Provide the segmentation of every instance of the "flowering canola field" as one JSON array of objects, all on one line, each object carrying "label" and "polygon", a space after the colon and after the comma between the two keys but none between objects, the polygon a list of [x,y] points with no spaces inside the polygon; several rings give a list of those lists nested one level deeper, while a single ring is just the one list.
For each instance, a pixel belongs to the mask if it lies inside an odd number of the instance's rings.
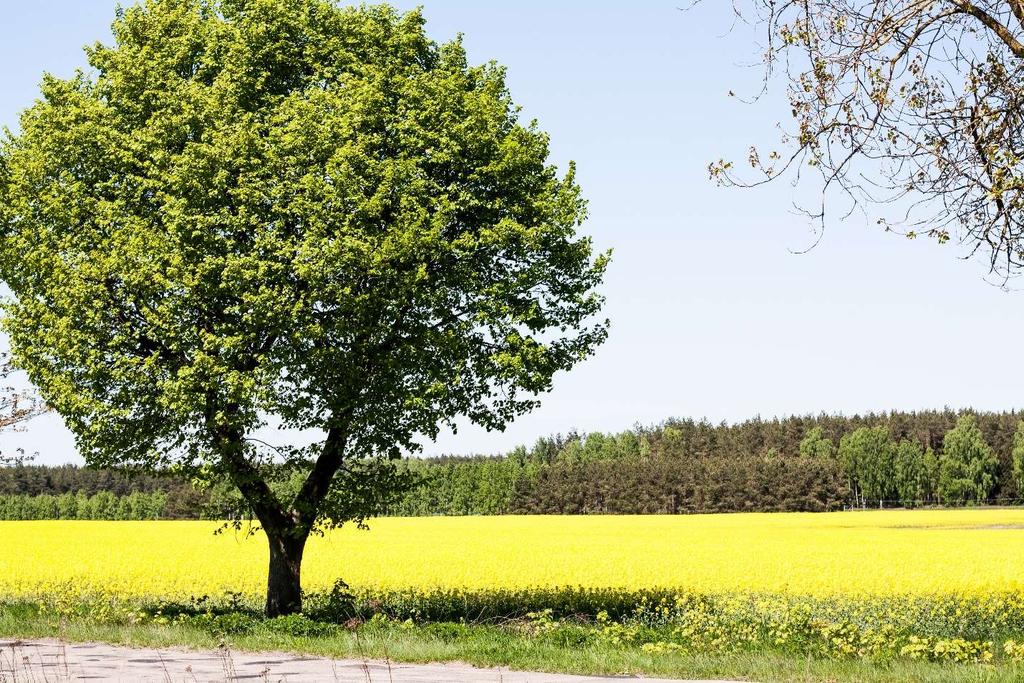
[{"label": "flowering canola field", "polygon": [[[946,511],[877,511],[813,514],[750,514],[663,516],[388,518],[371,521],[369,532],[347,527],[310,540],[303,567],[303,584],[308,591],[327,588],[338,578],[363,589],[478,589],[571,586],[641,589],[658,587],[710,593],[757,592],[815,596],[1024,594],[1024,510],[981,509]],[[228,531],[214,536],[218,524],[207,522],[121,522],[57,521],[53,522],[0,522],[0,596],[38,595],[58,586],[84,592],[99,591],[125,596],[177,599],[235,591],[256,598],[265,591],[267,552],[265,538]]]}]

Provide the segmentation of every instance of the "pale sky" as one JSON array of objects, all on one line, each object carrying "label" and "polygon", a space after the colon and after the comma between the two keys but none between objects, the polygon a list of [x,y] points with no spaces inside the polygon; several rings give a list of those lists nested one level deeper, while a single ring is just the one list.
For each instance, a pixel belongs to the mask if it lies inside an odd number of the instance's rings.
[{"label": "pale sky", "polygon": [[[507,66],[514,99],[550,133],[555,162],[575,160],[592,215],[584,228],[600,247],[616,250],[604,289],[613,330],[594,358],[558,378],[540,408],[496,434],[469,427],[425,446],[425,453],[498,453],[545,435],[573,429],[615,431],[676,416],[736,421],[755,416],[962,407],[997,410],[1023,407],[1018,347],[1024,337],[1024,294],[1003,291],[985,281],[985,264],[961,260],[962,249],[887,235],[862,217],[830,222],[820,245],[805,255],[792,254],[812,241],[811,226],[791,209],[795,190],[785,182],[754,191],[719,189],[708,179],[707,164],[723,156],[743,160],[750,145],[776,140],[775,123],[789,113],[778,82],[771,97],[752,107],[727,96],[728,91],[754,93],[760,74],[746,65],[758,55],[753,34],[741,27],[731,32],[730,2],[708,2],[685,13],[677,0],[596,1],[506,0],[402,0],[400,8],[423,4],[431,36],[443,41],[462,31],[472,62],[496,60]],[[15,126],[18,112],[33,101],[43,71],[66,77],[84,62],[81,45],[107,38],[115,4],[112,0],[37,0],[4,8],[0,60],[0,125]],[[2,452],[20,446],[39,453],[39,463],[79,462],[72,438],[55,415],[34,421],[24,433],[0,435]]]}]

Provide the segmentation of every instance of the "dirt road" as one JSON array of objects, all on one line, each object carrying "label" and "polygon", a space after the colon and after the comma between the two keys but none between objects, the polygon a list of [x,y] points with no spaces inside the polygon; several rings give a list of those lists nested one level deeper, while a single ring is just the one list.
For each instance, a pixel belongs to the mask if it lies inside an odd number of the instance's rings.
[{"label": "dirt road", "polygon": [[52,641],[0,641],[0,683],[59,682],[67,681],[200,682],[245,680],[275,682],[414,683],[583,683],[606,681],[641,680],[628,677],[601,678],[511,671],[503,669],[482,669],[460,664],[403,664],[374,661],[338,660],[281,653],[248,653],[229,651],[199,651],[179,649],[138,649],[93,643],[75,644]]}]

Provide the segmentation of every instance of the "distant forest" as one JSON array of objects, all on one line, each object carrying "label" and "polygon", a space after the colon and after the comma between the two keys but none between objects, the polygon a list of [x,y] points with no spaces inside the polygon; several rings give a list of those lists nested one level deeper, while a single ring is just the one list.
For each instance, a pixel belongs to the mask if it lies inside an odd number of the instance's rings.
[{"label": "distant forest", "polygon": [[[400,465],[416,474],[420,484],[388,509],[391,515],[598,514],[671,514],[738,511],[824,511],[855,507],[911,507],[928,505],[1017,504],[1024,495],[1024,414],[943,410],[842,416],[819,415],[766,420],[757,418],[733,425],[675,419],[614,434],[593,433],[553,436],[501,456],[449,457],[404,460]],[[230,486],[197,487],[174,477],[63,466],[49,467],[28,464],[0,469],[0,519],[218,519],[247,515]]]}]

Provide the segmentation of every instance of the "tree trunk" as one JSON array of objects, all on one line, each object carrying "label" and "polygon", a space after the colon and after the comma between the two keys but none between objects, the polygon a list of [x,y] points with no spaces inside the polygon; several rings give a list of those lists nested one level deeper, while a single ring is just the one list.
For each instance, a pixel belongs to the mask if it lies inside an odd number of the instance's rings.
[{"label": "tree trunk", "polygon": [[265,529],[270,548],[266,606],[267,617],[274,617],[299,613],[302,608],[302,599],[300,578],[302,558],[307,535],[290,533],[295,530],[277,530]]},{"label": "tree trunk", "polygon": [[230,403],[221,409],[216,396],[212,392],[207,398],[207,420],[221,459],[233,481],[259,521],[268,539],[269,553],[266,611],[268,618],[299,613],[302,609],[301,566],[305,543],[316,521],[334,475],[339,469],[344,452],[345,432],[337,427],[330,427],[322,452],[291,506],[287,510],[279,501],[256,465],[246,458],[243,429],[230,420],[225,421],[221,413],[229,417],[237,417],[238,406]]}]

